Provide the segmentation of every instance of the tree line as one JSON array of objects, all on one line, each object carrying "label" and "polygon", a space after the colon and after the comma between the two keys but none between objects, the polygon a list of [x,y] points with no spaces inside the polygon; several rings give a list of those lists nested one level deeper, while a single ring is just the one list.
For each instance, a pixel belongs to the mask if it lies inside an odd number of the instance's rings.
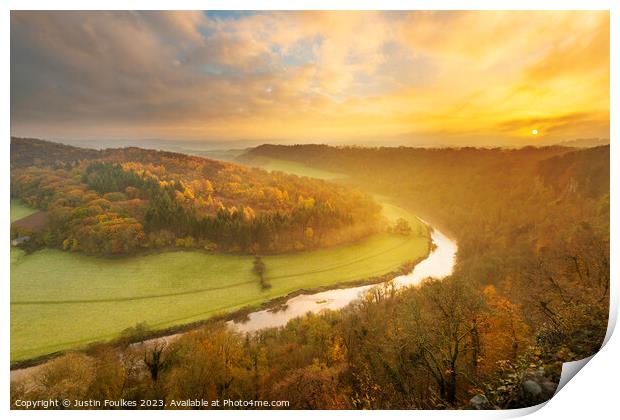
[{"label": "tree line", "polygon": [[[11,194],[29,205],[49,212],[49,226],[35,237],[42,245],[100,255],[133,253],[141,250],[166,247],[196,248],[244,253],[272,253],[312,249],[357,240],[382,229],[380,207],[367,195],[358,191],[319,180],[263,171],[186,155],[130,148],[102,151],[94,161],[90,150],[85,152],[86,159],[62,162],[59,155],[53,162],[39,162],[39,166],[19,166],[25,152],[18,147],[19,155],[15,159],[11,173]],[[80,156],[71,147],[70,157]],[[44,146],[37,142],[35,151]]]}]

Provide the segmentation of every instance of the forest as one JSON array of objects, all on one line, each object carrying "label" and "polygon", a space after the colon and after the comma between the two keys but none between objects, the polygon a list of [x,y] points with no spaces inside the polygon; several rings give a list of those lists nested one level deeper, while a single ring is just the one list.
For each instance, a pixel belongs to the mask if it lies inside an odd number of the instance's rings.
[{"label": "forest", "polygon": [[[84,351],[67,353],[46,365],[33,386],[18,382],[11,384],[11,401],[17,398],[142,399],[173,400],[177,399],[290,400],[290,408],[395,409],[516,408],[540,403],[553,396],[563,362],[584,358],[598,351],[606,331],[609,303],[609,146],[586,149],[561,148],[485,149],[342,148],[323,146],[261,146],[246,153],[244,161],[269,158],[301,162],[312,167],[348,173],[348,183],[368,192],[388,195],[456,238],[459,245],[457,265],[452,275],[442,280],[427,279],[420,286],[396,290],[389,283],[374,289],[345,309],[293,319],[284,327],[243,335],[218,322],[185,334],[174,342],[149,347],[130,345],[148,332],[142,324],[126,331],[120,343],[94,345]],[[75,182],[100,188],[98,166],[81,171]],[[120,168],[102,165],[114,172]],[[132,186],[146,192],[149,187]]]},{"label": "forest", "polygon": [[46,211],[48,224],[34,233],[14,228],[13,236],[30,234],[34,238],[24,246],[28,249],[45,246],[96,255],[127,255],[141,251],[173,247],[248,254],[265,254],[306,250],[354,241],[368,236],[384,228],[380,215],[380,206],[369,196],[357,190],[319,180],[240,166],[182,154],[134,148],[97,150],[77,148],[33,139],[11,138],[11,194],[29,206]]}]

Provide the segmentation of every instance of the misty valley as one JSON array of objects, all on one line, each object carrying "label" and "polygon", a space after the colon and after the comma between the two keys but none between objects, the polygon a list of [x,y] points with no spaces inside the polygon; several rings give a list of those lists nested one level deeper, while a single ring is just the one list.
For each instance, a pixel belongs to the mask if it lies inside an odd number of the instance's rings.
[{"label": "misty valley", "polygon": [[[73,397],[174,400],[179,398],[285,400],[294,408],[440,408],[468,406],[477,398],[492,408],[522,407],[543,401],[554,394],[562,362],[587,357],[598,348],[606,332],[609,291],[609,145],[579,149],[561,146],[513,149],[446,148],[442,149],[337,147],[318,145],[265,145],[244,150],[227,161],[137,147],[94,150],[34,139],[11,138],[11,334],[12,396],[49,397],[51,392],[73,393]],[[522,391],[523,380],[533,380],[541,390],[530,395]],[[62,384],[71,377],[71,390]]]}]

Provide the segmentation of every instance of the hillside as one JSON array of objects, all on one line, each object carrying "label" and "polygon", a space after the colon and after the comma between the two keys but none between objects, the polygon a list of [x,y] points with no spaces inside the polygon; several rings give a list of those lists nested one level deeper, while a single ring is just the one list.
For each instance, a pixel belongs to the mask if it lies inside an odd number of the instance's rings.
[{"label": "hillside", "polygon": [[11,196],[32,207],[47,211],[49,222],[29,246],[51,246],[90,254],[117,255],[133,253],[141,250],[169,247],[194,248],[240,253],[274,253],[318,248],[358,240],[382,229],[379,206],[368,196],[358,191],[320,180],[266,171],[182,154],[135,148],[107,149],[99,151],[57,144],[40,140],[11,138]]}]

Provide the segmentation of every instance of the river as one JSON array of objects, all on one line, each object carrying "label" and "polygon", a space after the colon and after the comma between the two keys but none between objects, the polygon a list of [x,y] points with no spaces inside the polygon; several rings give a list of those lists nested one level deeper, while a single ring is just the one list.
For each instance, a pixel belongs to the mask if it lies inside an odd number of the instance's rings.
[{"label": "river", "polygon": [[[304,294],[298,295],[286,301],[281,310],[262,310],[250,313],[244,321],[229,321],[228,324],[241,332],[251,332],[266,328],[284,326],[289,320],[303,315],[309,312],[318,313],[324,310],[335,310],[343,308],[376,285],[367,285],[341,289],[337,289],[311,294]],[[426,259],[416,265],[411,273],[396,277],[393,281],[396,287],[416,285],[427,277],[442,278],[451,274],[455,263],[457,248],[456,242],[452,240],[438,230],[434,229],[431,235],[435,247]]]}]

